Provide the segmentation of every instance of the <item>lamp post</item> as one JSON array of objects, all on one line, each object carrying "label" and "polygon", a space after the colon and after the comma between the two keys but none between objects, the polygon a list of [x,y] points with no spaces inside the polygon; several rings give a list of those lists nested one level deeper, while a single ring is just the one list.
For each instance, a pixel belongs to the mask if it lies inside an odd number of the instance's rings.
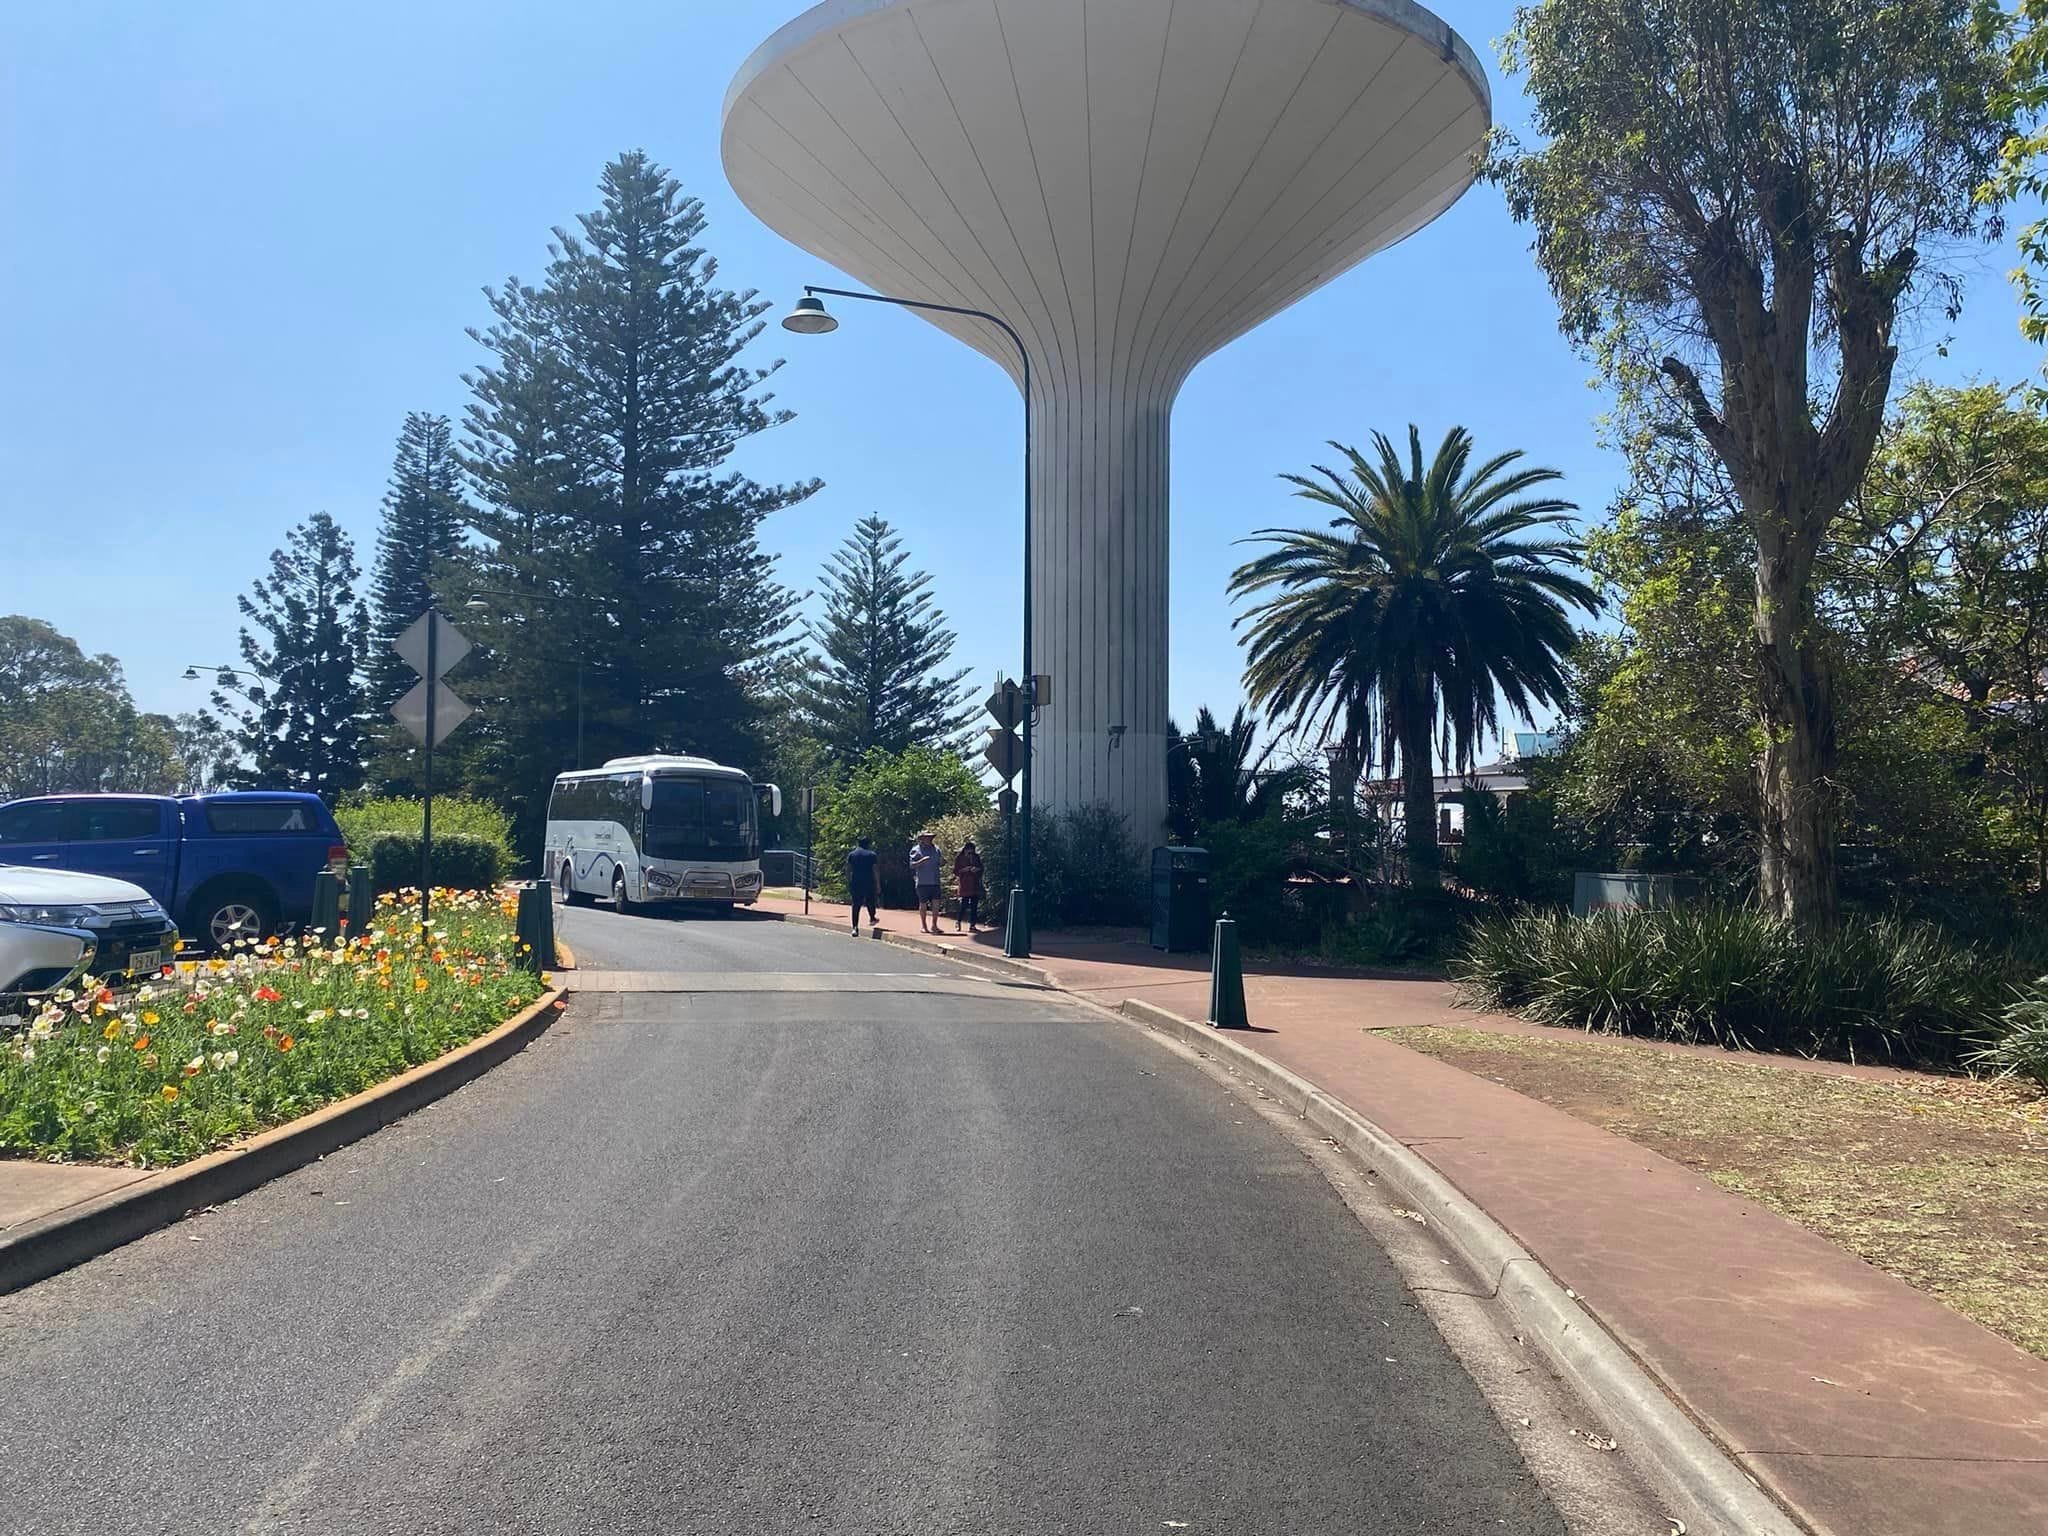
[{"label": "lamp post", "polygon": [[1024,490],[1022,687],[1025,695],[1017,844],[1017,885],[1014,908],[1006,929],[1005,954],[1016,959],[1031,955],[1031,839],[1033,728],[1037,706],[1037,676],[1033,670],[1032,579],[1032,471],[1033,411],[1030,356],[1020,335],[1009,322],[986,310],[854,290],[805,285],[804,295],[781,321],[783,328],[801,335],[826,335],[838,329],[838,321],[825,307],[821,295],[980,319],[997,327],[1008,336],[1021,358],[1024,408]]}]

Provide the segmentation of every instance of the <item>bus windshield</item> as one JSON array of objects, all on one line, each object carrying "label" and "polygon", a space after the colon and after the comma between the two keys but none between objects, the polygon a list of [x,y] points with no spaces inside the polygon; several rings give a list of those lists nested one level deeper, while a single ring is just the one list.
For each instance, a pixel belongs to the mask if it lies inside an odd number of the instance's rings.
[{"label": "bus windshield", "polygon": [[742,861],[756,856],[753,804],[747,783],[738,780],[661,777],[654,778],[652,804],[646,814],[643,849],[647,857],[667,860]]}]

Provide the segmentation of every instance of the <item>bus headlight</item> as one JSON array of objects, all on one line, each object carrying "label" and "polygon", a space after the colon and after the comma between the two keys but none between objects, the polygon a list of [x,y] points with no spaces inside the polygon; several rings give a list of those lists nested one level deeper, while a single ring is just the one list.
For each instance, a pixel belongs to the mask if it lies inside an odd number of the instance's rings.
[{"label": "bus headlight", "polygon": [[648,871],[646,877],[648,884],[657,889],[673,889],[677,883],[674,876],[662,871]]}]

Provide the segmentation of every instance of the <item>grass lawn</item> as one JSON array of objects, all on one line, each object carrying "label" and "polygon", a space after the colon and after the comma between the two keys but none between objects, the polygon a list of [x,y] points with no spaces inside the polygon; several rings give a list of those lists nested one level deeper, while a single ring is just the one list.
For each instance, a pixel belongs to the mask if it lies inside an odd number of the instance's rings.
[{"label": "grass lawn", "polygon": [[422,937],[413,905],[383,898],[369,931],[334,943],[312,937],[244,945],[205,961],[180,960],[152,982],[118,992],[89,981],[0,1035],[0,1155],[165,1166],[184,1162],[373,1086],[483,1035],[541,995],[544,980],[519,966],[512,908],[495,892],[436,892],[432,928]]},{"label": "grass lawn", "polygon": [[1562,1033],[1553,1038],[1447,1028],[1384,1031],[1384,1037],[1535,1097],[1709,1175],[1718,1185],[1777,1211],[1939,1299],[2038,1356],[2048,1356],[2048,1095],[2016,1080],[1982,1081],[1926,1076],[1897,1082],[1825,1075],[1743,1060],[1666,1052],[1623,1040]]}]

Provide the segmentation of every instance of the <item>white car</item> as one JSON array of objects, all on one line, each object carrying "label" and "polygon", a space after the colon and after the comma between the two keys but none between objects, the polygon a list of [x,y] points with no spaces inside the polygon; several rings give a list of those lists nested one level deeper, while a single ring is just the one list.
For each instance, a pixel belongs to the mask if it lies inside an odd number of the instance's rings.
[{"label": "white car", "polygon": [[154,974],[175,955],[178,930],[162,907],[141,887],[124,881],[83,873],[0,864],[0,1005],[56,990],[86,973],[106,979]]}]

